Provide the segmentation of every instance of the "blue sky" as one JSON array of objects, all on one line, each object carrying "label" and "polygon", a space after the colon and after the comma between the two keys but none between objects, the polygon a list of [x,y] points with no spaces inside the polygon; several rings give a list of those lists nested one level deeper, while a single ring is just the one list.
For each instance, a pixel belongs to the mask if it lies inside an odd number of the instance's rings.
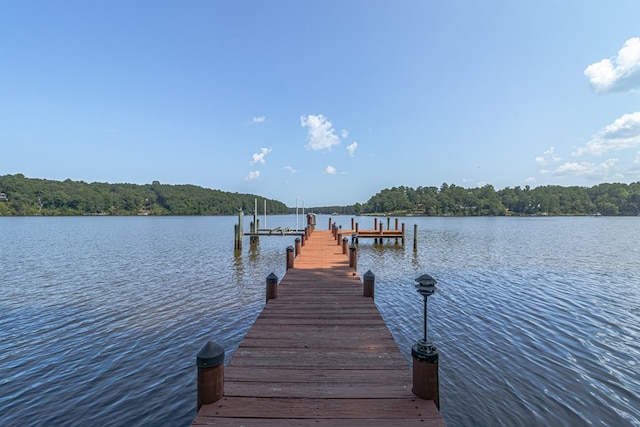
[{"label": "blue sky", "polygon": [[315,206],[363,203],[382,189],[397,186],[439,186],[444,182],[470,188],[490,184],[497,188],[554,184],[590,186],[603,182],[635,182],[640,181],[640,1],[623,1],[297,1],[134,1],[24,1],[0,1],[0,174],[24,173],[27,177],[93,182],[191,184],[233,192],[253,193],[295,205]]}]

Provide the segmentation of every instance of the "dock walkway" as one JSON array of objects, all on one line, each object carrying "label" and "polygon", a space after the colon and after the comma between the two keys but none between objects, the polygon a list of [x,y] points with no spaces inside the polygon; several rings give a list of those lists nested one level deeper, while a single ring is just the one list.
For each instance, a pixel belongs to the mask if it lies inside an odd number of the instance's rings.
[{"label": "dock walkway", "polygon": [[269,301],[224,369],[224,396],[218,402],[203,405],[191,425],[239,426],[322,426],[329,425],[368,426],[445,426],[433,401],[420,399],[413,394],[411,368],[398,349],[372,299],[362,296],[362,283],[330,231],[315,230],[295,258],[294,268],[289,269],[279,284],[278,298]]}]

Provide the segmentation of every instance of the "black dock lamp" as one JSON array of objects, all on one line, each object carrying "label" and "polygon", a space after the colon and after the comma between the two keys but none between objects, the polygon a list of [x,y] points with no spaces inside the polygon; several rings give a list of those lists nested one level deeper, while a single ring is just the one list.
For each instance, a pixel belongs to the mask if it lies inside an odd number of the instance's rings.
[{"label": "black dock lamp", "polygon": [[428,340],[427,330],[427,300],[436,290],[435,286],[437,282],[434,278],[427,274],[424,274],[414,280],[416,281],[415,288],[424,298],[424,331],[423,338],[413,345],[412,349],[413,367],[413,393],[421,398],[434,401],[435,405],[439,408],[438,354],[436,347],[431,344]]},{"label": "black dock lamp", "polygon": [[415,280],[418,282],[415,286],[418,293],[422,295],[424,299],[424,330],[423,339],[417,342],[418,348],[422,351],[428,352],[435,349],[428,340],[427,306],[428,297],[432,295],[436,290],[435,285],[437,282],[434,278],[427,274],[423,274]]}]

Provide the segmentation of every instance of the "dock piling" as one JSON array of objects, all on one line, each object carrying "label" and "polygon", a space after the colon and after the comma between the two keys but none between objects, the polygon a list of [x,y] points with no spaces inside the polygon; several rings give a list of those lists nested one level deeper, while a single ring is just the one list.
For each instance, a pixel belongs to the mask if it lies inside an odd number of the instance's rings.
[{"label": "dock piling", "polygon": [[242,249],[243,227],[243,213],[242,209],[239,209],[238,214],[238,224],[236,224],[234,228],[235,233],[234,244],[235,242],[234,247],[237,251]]},{"label": "dock piling", "polygon": [[363,297],[369,297],[374,299],[375,287],[375,275],[369,269],[363,276],[364,281],[363,286]]},{"label": "dock piling", "polygon": [[224,363],[225,351],[223,347],[209,340],[197,355],[196,359],[197,371],[197,410],[199,411],[202,405],[213,403],[221,399],[224,393]]},{"label": "dock piling", "polygon": [[349,258],[349,266],[357,270],[357,250],[356,245],[352,244],[350,247]]},{"label": "dock piling", "polygon": [[300,238],[296,238],[295,241],[295,255],[296,257],[300,254],[301,250],[301,240]]},{"label": "dock piling", "polygon": [[294,267],[294,250],[293,246],[288,246],[286,249],[286,269],[288,270]]},{"label": "dock piling", "polygon": [[276,299],[278,296],[278,277],[272,272],[267,276],[266,281],[266,303],[271,299]]},{"label": "dock piling", "polygon": [[348,252],[348,239],[347,237],[343,237],[342,242],[342,253],[346,255]]}]

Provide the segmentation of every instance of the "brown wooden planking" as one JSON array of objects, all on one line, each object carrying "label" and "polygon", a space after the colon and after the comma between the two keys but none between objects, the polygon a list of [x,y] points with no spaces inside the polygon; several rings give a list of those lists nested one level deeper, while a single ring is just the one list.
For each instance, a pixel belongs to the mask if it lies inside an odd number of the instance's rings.
[{"label": "brown wooden planking", "polygon": [[417,421],[438,418],[439,414],[432,401],[424,401],[416,397],[395,399],[391,398],[366,399],[356,398],[351,399],[293,398],[231,397],[224,396],[217,404],[203,405],[198,416],[207,417],[217,416],[226,417],[236,417],[238,408],[242,408],[242,418],[272,418],[305,419],[313,418],[318,420],[339,418],[346,420],[362,418],[384,419],[388,420],[405,419],[413,419]]},{"label": "brown wooden planking", "polygon": [[348,266],[348,259],[329,231],[315,231],[295,259],[293,269],[289,269],[279,285],[278,299],[270,300],[225,368],[225,396],[218,403],[203,405],[192,425],[237,425],[254,426],[307,425],[394,426],[416,425],[445,426],[444,422],[432,401],[418,399],[411,391],[411,370],[394,341],[372,300],[362,296],[362,283],[353,269]]},{"label": "brown wooden planking", "polygon": [[296,376],[290,376],[290,369],[282,368],[250,367],[247,368],[237,367],[234,369],[225,371],[225,380],[240,382],[244,381],[253,382],[276,382],[281,381],[282,377],[288,375],[291,383],[299,382],[320,383],[374,384],[378,384],[395,383],[400,384],[407,379],[406,373],[402,371],[396,370],[352,369],[354,370],[342,369],[337,372],[336,371],[328,372],[324,370],[312,369],[296,369]]},{"label": "brown wooden planking", "polygon": [[319,426],[323,425],[330,426],[344,426],[346,421],[349,427],[388,427],[391,425],[394,427],[406,427],[419,425],[426,427],[445,427],[443,418],[431,419],[430,418],[418,421],[414,419],[396,419],[392,420],[384,419],[350,419],[347,421],[344,419],[323,419],[322,422],[312,418],[308,419],[264,418],[246,418],[242,419],[234,418],[228,418],[216,416],[215,418],[202,417],[206,420],[206,425],[211,426],[232,426],[255,427],[286,427],[290,426],[301,427]]}]

